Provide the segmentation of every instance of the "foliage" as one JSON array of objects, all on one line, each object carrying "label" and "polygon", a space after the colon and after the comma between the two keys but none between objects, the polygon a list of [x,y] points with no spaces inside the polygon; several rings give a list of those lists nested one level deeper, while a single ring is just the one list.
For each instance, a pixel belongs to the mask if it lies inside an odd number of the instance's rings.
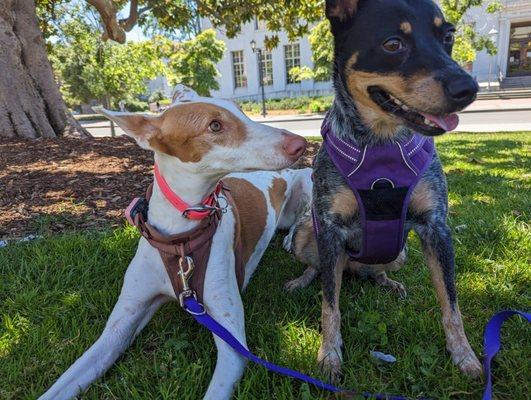
[{"label": "foliage", "polygon": [[154,43],[150,41],[135,43],[131,42],[121,45],[111,42],[102,41],[96,29],[88,24],[83,17],[79,16],[68,19],[61,27],[61,34],[58,41],[52,47],[50,58],[60,82],[62,91],[67,101],[88,102],[94,99],[101,101],[107,104],[113,100],[126,99],[146,91],[146,80],[152,79],[164,70],[164,64],[160,59],[160,55]]},{"label": "foliage", "polygon": [[216,65],[222,58],[225,50],[225,45],[223,41],[217,39],[214,29],[210,29],[202,32],[193,39],[181,42],[173,42],[161,37],[156,38],[160,51],[167,57],[167,69],[170,82],[173,85],[180,83],[184,84],[192,88],[199,94],[205,96],[210,96],[210,90],[216,90],[220,88],[216,78],[219,74]]},{"label": "foliage", "polygon": [[[457,32],[453,55],[454,59],[463,65],[476,59],[476,53],[485,49],[489,55],[495,55],[497,52],[496,44],[487,35],[480,35],[475,31],[475,27],[462,19],[467,11],[473,7],[485,6],[485,0],[467,0],[463,1],[447,0],[441,0],[440,4],[447,20],[456,26]],[[502,7],[500,0],[493,0],[488,2],[485,8],[488,13],[497,13]]]},{"label": "foliage", "polygon": [[149,97],[149,102],[152,103],[159,101],[159,102],[167,98],[166,97],[166,96],[162,90],[158,90],[151,93],[151,95]]},{"label": "foliage", "polygon": [[[266,109],[270,111],[295,111],[301,113],[314,113],[325,112],[331,107],[333,100],[333,96],[316,97],[298,96],[300,97],[276,99],[266,99]],[[246,112],[257,114],[261,112],[261,103],[250,101],[241,101],[239,103],[242,109]]]},{"label": "foliage", "polygon": [[[0,360],[0,399],[37,398],[98,338],[119,295],[124,272],[135,252],[139,235],[131,227],[105,232],[71,232],[25,244],[12,245],[0,250]],[[502,134],[451,134],[436,139],[449,181],[450,195],[450,227],[467,226],[455,233],[457,287],[465,328],[473,348],[481,354],[483,326],[494,312],[507,308],[528,309],[530,290],[529,255],[531,251],[531,190],[529,182],[530,158],[525,156],[525,149],[530,147],[531,132]],[[419,242],[411,240],[408,265],[389,276],[404,283],[409,292],[407,299],[401,299],[367,281],[345,276],[340,298],[344,355],[344,386],[372,392],[400,393],[411,398],[422,397],[469,400],[481,398],[484,383],[469,379],[458,371],[446,350],[439,308]],[[164,306],[137,337],[121,359],[81,397],[86,400],[112,399],[198,399],[203,397],[216,363],[214,343],[210,334],[200,327],[173,302]],[[271,361],[319,377],[319,369],[316,360],[320,342],[321,286],[318,280],[300,292],[289,294],[282,288],[286,281],[299,275],[305,268],[282,249],[280,234],[269,248],[243,296],[249,348]],[[526,321],[514,319],[503,328],[504,344],[495,364],[495,396],[501,399],[527,399],[530,385],[524,384],[530,375],[531,332]],[[329,394],[270,373],[263,368],[249,364],[236,390],[234,399],[326,399]],[[392,354],[398,359],[394,365],[382,366],[372,362],[369,353],[372,349]]]},{"label": "foliage", "polygon": [[305,66],[292,68],[290,71],[290,75],[297,80],[312,79],[319,81],[325,81],[331,79],[333,62],[334,58],[333,39],[332,33],[331,33],[329,21],[325,19],[310,30],[309,41],[312,51],[313,69]]},{"label": "foliage", "polygon": [[[125,107],[128,111],[133,112],[137,112],[142,111],[142,112],[150,110],[149,109],[149,105],[148,103],[138,99],[134,98],[130,98],[126,100],[126,104]],[[117,108],[116,105],[115,108]]]}]

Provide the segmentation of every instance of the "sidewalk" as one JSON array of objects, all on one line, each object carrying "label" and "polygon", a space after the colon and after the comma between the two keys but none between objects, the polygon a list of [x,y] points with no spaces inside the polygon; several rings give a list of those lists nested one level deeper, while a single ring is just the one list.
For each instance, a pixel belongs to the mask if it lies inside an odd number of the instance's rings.
[{"label": "sidewalk", "polygon": [[[524,111],[529,110],[531,113],[531,98],[524,98],[520,99],[507,99],[485,100],[477,100],[465,110],[461,112],[462,114],[471,113],[487,112],[506,111]],[[293,114],[291,115],[268,116],[265,118],[258,116],[250,116],[255,121],[265,123],[272,123],[296,121],[301,121],[322,120],[325,114]]]}]

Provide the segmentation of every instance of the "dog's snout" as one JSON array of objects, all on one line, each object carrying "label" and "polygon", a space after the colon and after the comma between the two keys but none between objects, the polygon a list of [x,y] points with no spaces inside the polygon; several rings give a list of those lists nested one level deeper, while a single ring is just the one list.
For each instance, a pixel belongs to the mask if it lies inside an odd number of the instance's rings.
[{"label": "dog's snout", "polygon": [[468,74],[457,78],[453,77],[447,80],[445,87],[445,92],[449,100],[453,103],[460,108],[464,108],[474,101],[478,92],[479,88],[477,82]]},{"label": "dog's snout", "polygon": [[282,132],[283,137],[283,141],[282,148],[286,155],[292,159],[295,160],[299,159],[302,156],[306,149],[307,142],[303,137],[299,136],[287,131]]}]

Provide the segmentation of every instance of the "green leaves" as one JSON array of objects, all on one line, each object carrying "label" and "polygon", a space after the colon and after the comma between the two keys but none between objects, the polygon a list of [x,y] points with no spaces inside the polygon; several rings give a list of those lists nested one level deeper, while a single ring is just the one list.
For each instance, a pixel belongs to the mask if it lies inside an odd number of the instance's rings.
[{"label": "green leaves", "polygon": [[151,41],[139,42],[131,42],[121,45],[111,42],[102,42],[100,33],[92,27],[81,17],[74,17],[61,26],[62,34],[58,42],[52,45],[50,57],[67,103],[84,102],[88,103],[92,100],[118,100],[141,94],[146,91],[146,82],[164,71],[165,67],[155,43]]},{"label": "green leaves", "polygon": [[[442,0],[440,4],[447,20],[457,26],[457,32],[453,55],[454,59],[463,65],[475,61],[477,52],[487,49],[488,54],[494,55],[498,52],[495,43],[487,36],[477,34],[473,25],[463,21],[464,15],[473,7],[478,7],[484,4],[486,0],[468,0],[464,1],[446,0]],[[486,8],[487,13],[494,13],[501,10],[502,6],[499,0],[488,1]]]},{"label": "green leaves", "polygon": [[212,29],[204,31],[191,40],[179,43],[175,43],[163,38],[158,38],[160,48],[165,57],[168,59],[167,70],[170,82],[173,85],[180,83],[192,88],[200,95],[205,96],[210,96],[210,90],[215,90],[219,89],[219,85],[216,79],[219,74],[215,65],[222,59],[225,49],[225,45],[223,41],[217,39],[215,31]]},{"label": "green leaves", "polygon": [[333,39],[332,33],[331,33],[329,21],[325,19],[310,30],[309,40],[312,52],[312,57],[314,65],[313,69],[304,66],[291,69],[290,72],[291,77],[296,80],[313,79],[319,81],[325,81],[331,79],[333,62],[334,58]]}]

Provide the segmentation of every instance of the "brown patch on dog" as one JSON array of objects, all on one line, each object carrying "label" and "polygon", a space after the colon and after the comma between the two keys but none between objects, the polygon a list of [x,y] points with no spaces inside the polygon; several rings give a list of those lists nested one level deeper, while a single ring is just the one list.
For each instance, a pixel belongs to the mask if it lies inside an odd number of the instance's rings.
[{"label": "brown patch on dog", "polygon": [[336,382],[340,375],[342,355],[341,346],[342,342],[340,329],[341,321],[341,317],[339,305],[339,298],[342,281],[343,272],[347,262],[347,258],[346,254],[342,254],[338,258],[335,268],[335,276],[334,299],[332,305],[323,295],[321,324],[322,334],[322,342],[318,352],[318,360],[321,364],[323,369],[328,372],[332,381]]},{"label": "brown patch on dog", "polygon": [[339,19],[343,21],[347,18],[351,17],[357,10],[358,0],[337,0],[334,6],[327,7],[326,14],[328,18],[334,17]]},{"label": "brown patch on dog", "polygon": [[[170,108],[159,117],[159,130],[149,138],[149,143],[153,149],[178,158],[184,162],[199,162],[208,151],[215,145],[234,147],[244,142],[247,136],[245,124],[230,111],[212,104],[204,103],[191,103],[178,105]],[[209,126],[214,120],[221,123],[222,131],[215,133],[210,131]]]},{"label": "brown patch on dog", "polygon": [[440,114],[445,108],[445,97],[442,85],[435,80],[431,74],[421,73],[406,78],[396,74],[381,74],[363,71],[358,71],[348,68],[345,72],[347,79],[347,88],[357,107],[364,123],[374,134],[388,138],[394,135],[400,126],[404,124],[403,120],[382,110],[370,97],[367,89],[371,86],[378,86],[402,101],[412,109],[434,114]]},{"label": "brown patch on dog", "polygon": [[298,261],[316,268],[319,268],[319,262],[317,242],[315,237],[313,223],[312,219],[310,215],[306,215],[303,221],[299,222],[295,232],[295,236],[293,240],[293,252]]},{"label": "brown patch on dog", "polygon": [[272,186],[268,190],[269,195],[272,206],[276,213],[277,220],[279,219],[285,199],[286,195],[287,187],[287,183],[285,179],[279,177],[275,177],[272,182]]},{"label": "brown patch on dog", "polygon": [[357,71],[349,68],[346,72],[348,90],[358,109],[362,120],[375,134],[385,137],[391,137],[397,130],[400,123],[400,119],[384,112],[369,96],[367,89],[370,86],[380,86],[386,90],[391,89],[400,92],[404,91],[405,83],[404,79],[396,75],[385,75],[376,73],[361,71]]},{"label": "brown patch on dog", "polygon": [[360,52],[355,52],[350,58],[347,63],[347,65],[351,68],[355,68],[353,67],[357,64],[359,53]]},{"label": "brown patch on dog", "polygon": [[421,180],[415,188],[412,195],[411,200],[409,207],[415,214],[421,214],[433,210],[435,206],[434,195],[427,182]]},{"label": "brown patch on dog", "polygon": [[[425,253],[427,263],[430,270],[432,282],[435,287],[436,293],[441,309],[443,326],[446,338],[446,347],[451,354],[454,362],[458,365],[466,360],[470,362],[469,357],[475,358],[474,353],[469,343],[464,330],[461,314],[457,303],[452,305],[448,296],[444,280],[442,266],[434,253],[430,250],[426,250]],[[479,371],[481,368],[479,364]]]},{"label": "brown patch on dog", "polygon": [[254,252],[258,243],[264,232],[267,221],[267,204],[265,196],[262,191],[245,179],[233,178],[228,178],[223,181],[229,188],[238,209],[240,220],[241,237],[243,250],[242,254],[245,265]]},{"label": "brown patch on dog", "polygon": [[331,207],[331,212],[339,214],[344,218],[348,218],[352,216],[358,212],[358,203],[356,198],[354,194],[350,188],[342,187],[338,192],[334,194]]},{"label": "brown patch on dog", "polygon": [[406,34],[411,34],[413,29],[411,23],[407,21],[405,21],[400,25],[400,29]]},{"label": "brown patch on dog", "polygon": [[441,27],[443,23],[443,19],[439,16],[438,16],[434,18],[434,25],[437,27]]}]

